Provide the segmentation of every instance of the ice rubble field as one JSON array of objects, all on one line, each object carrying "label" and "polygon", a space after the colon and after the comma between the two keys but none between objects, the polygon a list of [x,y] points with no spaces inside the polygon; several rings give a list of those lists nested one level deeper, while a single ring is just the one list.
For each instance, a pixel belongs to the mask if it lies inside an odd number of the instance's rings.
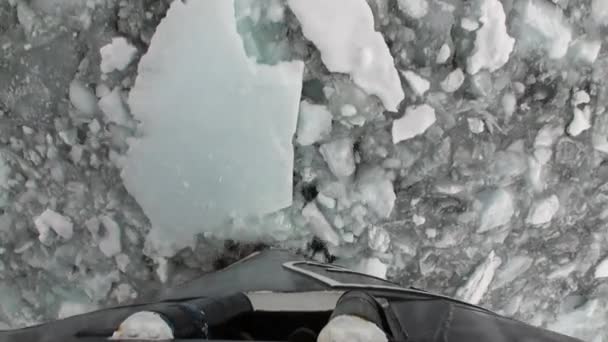
[{"label": "ice rubble field", "polygon": [[601,0],[398,0],[188,0],[8,0],[0,2],[0,255],[0,327],[19,327],[133,300],[227,264],[253,250],[270,246],[286,247],[324,261],[328,259],[394,281],[461,298],[530,323],[596,342],[608,340],[608,117],[606,113],[608,56],[602,48],[608,23],[608,2]]}]

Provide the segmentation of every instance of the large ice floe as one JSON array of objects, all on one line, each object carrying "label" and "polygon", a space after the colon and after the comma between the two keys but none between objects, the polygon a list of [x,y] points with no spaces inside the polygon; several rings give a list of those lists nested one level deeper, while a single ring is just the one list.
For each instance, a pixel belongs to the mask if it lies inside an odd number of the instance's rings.
[{"label": "large ice floe", "polygon": [[132,141],[121,176],[128,190],[136,199],[150,219],[153,229],[148,238],[149,243],[172,247],[165,254],[192,243],[194,235],[205,232],[229,235],[227,230],[213,230],[231,219],[268,214],[289,206],[292,202],[293,138],[295,132],[302,83],[303,63],[299,61],[283,62],[273,66],[259,65],[248,58],[237,30],[233,1],[207,0],[203,1],[174,2],[153,37],[149,51],[141,60],[137,80],[128,100],[135,118],[142,122],[142,138]]}]

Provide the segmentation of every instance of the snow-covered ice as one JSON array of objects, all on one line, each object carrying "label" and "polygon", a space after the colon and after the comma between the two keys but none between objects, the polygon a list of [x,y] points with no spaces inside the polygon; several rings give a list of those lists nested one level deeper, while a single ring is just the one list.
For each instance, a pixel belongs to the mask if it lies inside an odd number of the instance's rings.
[{"label": "snow-covered ice", "polygon": [[458,90],[464,82],[465,78],[463,71],[459,67],[448,74],[444,80],[440,84],[441,88],[446,92],[450,93]]},{"label": "snow-covered ice", "polygon": [[137,48],[136,48],[128,42],[126,38],[122,37],[117,37],[112,39],[111,43],[104,46],[100,49],[101,61],[100,69],[104,73],[109,73],[116,70],[120,71],[125,69],[133,60],[137,52]]},{"label": "snow-covered ice", "polygon": [[305,100],[300,103],[300,108],[297,129],[296,140],[299,145],[305,146],[310,145],[330,136],[332,125],[332,115],[326,106],[322,105],[313,104]]},{"label": "snow-covered ice", "polygon": [[[149,218],[153,227],[147,240],[150,249],[166,249],[165,254],[191,245],[195,234],[209,232],[219,235],[239,233],[219,229],[229,218],[265,215],[289,206],[292,202],[293,152],[292,141],[296,128],[302,83],[303,63],[299,61],[284,62],[271,66],[255,64],[245,53],[242,40],[237,32],[234,5],[231,1],[211,0],[205,1],[173,2],[165,18],[158,27],[147,53],[140,62],[138,77],[128,99],[134,117],[142,122],[143,137],[132,142],[121,174],[127,189],[137,200]],[[259,231],[247,231],[249,237],[267,233]]]},{"label": "snow-covered ice", "polygon": [[404,116],[394,121],[392,128],[392,135],[393,143],[396,144],[402,141],[410,139],[425,132],[430,127],[435,123],[436,117],[434,108],[426,104],[416,106],[411,106],[406,108]]},{"label": "snow-covered ice", "polygon": [[430,88],[430,82],[426,79],[420,76],[414,72],[410,70],[402,71],[402,74],[405,78],[408,84],[415,94],[419,96],[423,96]]},{"label": "snow-covered ice", "polygon": [[420,19],[427,15],[429,9],[429,5],[427,0],[398,0],[397,3],[400,10],[407,15],[415,19]]},{"label": "snow-covered ice", "polygon": [[350,176],[354,173],[356,168],[353,150],[353,140],[349,138],[344,138],[336,140],[321,145],[319,150],[332,173],[337,177],[341,178]]},{"label": "snow-covered ice", "polygon": [[323,62],[331,72],[345,73],[350,74],[356,84],[368,93],[379,97],[387,110],[396,111],[397,107],[404,97],[400,81],[393,59],[381,33],[375,31],[373,13],[365,0],[288,0],[288,4],[300,22],[305,36],[314,43],[320,51]]},{"label": "snow-covered ice", "polygon": [[68,240],[72,238],[74,230],[72,220],[68,217],[62,215],[50,209],[47,209],[34,220],[35,226],[39,234],[39,240],[43,243],[48,243],[49,241],[51,230],[64,239],[64,240]]},{"label": "snow-covered ice", "polygon": [[501,258],[497,256],[494,251],[491,251],[487,257],[475,270],[469,277],[465,284],[457,290],[456,295],[458,298],[469,303],[475,304],[479,304],[479,303],[488,290],[493,279],[496,271],[502,262]]},{"label": "snow-covered ice", "polygon": [[480,199],[482,204],[480,219],[480,224],[478,232],[485,232],[506,224],[511,220],[515,210],[512,194],[507,190],[501,188],[491,191],[483,192]]},{"label": "snow-covered ice", "polygon": [[513,49],[515,43],[515,39],[508,35],[506,24],[506,17],[502,3],[497,0],[477,0],[474,2],[478,17],[478,21],[483,25],[476,32],[474,48],[467,61],[467,72],[471,74],[475,74],[482,70],[486,70],[493,72],[497,70],[506,64]]},{"label": "snow-covered ice", "polygon": [[556,195],[552,195],[545,198],[542,198],[536,201],[531,207],[528,215],[526,219],[526,223],[534,225],[539,225],[547,223],[551,221],[556,213],[558,212],[560,205],[558,197]]},{"label": "snow-covered ice", "polygon": [[523,35],[529,35],[532,43],[536,45],[537,41],[532,34],[536,34],[545,48],[550,58],[557,59],[564,57],[568,51],[572,37],[571,28],[560,8],[555,4],[541,0],[524,0],[522,13],[523,21],[528,27],[532,29],[532,32],[524,31]]}]

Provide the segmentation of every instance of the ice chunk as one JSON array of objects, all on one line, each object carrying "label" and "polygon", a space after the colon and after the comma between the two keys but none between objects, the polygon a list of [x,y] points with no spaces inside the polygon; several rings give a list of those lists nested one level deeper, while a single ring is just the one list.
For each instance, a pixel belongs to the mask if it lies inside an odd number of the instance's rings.
[{"label": "ice chunk", "polygon": [[591,14],[593,18],[596,22],[597,23],[601,25],[605,25],[608,24],[608,2],[604,0],[592,0],[591,7]]},{"label": "ice chunk", "polygon": [[404,76],[410,87],[418,96],[423,96],[430,88],[430,82],[424,78],[412,71],[408,70],[401,73]]},{"label": "ice chunk", "polygon": [[391,241],[389,233],[381,227],[375,226],[371,226],[368,230],[368,244],[369,248],[375,251],[382,253],[386,253],[390,246],[390,241]]},{"label": "ice chunk", "polygon": [[459,299],[472,304],[479,304],[481,300],[487,291],[494,277],[496,271],[501,264],[501,260],[500,257],[496,256],[494,251],[491,251],[485,260],[475,270],[464,285],[457,290],[456,295]]},{"label": "ice chunk", "polygon": [[573,94],[571,101],[573,106],[577,106],[580,104],[584,104],[588,103],[592,100],[591,99],[589,95],[586,91],[580,90]]},{"label": "ice chunk", "polygon": [[353,233],[351,232],[343,232],[342,236],[342,240],[347,243],[354,243],[355,241],[355,237]]},{"label": "ice chunk", "polygon": [[534,144],[535,147],[552,147],[560,136],[561,136],[563,131],[563,127],[553,124],[547,124],[540,129],[535,139]]},{"label": "ice chunk", "polygon": [[560,204],[557,195],[551,195],[551,196],[541,199],[535,202],[530,209],[528,216],[526,219],[526,223],[534,225],[538,225],[547,223],[551,221],[559,209]]},{"label": "ice chunk", "polygon": [[443,64],[447,62],[451,55],[451,50],[449,46],[449,45],[444,43],[439,50],[436,57],[436,63],[439,64]]},{"label": "ice chunk", "polygon": [[[236,29],[234,2],[221,0],[174,1],[153,37],[148,52],[139,63],[139,74],[128,100],[134,117],[142,122],[143,138],[131,142],[127,160],[121,174],[126,187],[147,214],[153,227],[145,243],[151,253],[159,248],[167,256],[181,247],[190,246],[195,234],[206,232],[224,237],[241,238],[241,231],[221,229],[233,217],[261,216],[289,206],[292,202],[293,152],[292,140],[295,132],[302,84],[303,62],[283,62],[272,66],[255,64],[245,53],[242,41]],[[268,233],[267,232],[253,230],[247,232],[252,239]]]},{"label": "ice chunk", "polygon": [[310,145],[328,137],[330,134],[332,126],[332,115],[326,106],[313,104],[305,100],[300,103],[300,108],[297,129],[297,141],[299,145],[305,146]]},{"label": "ice chunk", "polygon": [[99,247],[103,254],[107,257],[112,257],[118,255],[122,251],[121,244],[121,234],[120,229],[118,225],[111,216],[106,215],[101,217],[101,222],[105,230],[105,234],[101,239],[99,243]]},{"label": "ice chunk", "polygon": [[161,257],[155,257],[154,260],[155,264],[156,262],[157,267],[155,272],[157,276],[162,283],[166,283],[168,279],[169,275],[169,266],[168,259],[165,257],[159,256]]},{"label": "ice chunk", "polygon": [[595,269],[594,276],[596,278],[604,278],[608,277],[608,258],[606,258],[598,264]]},{"label": "ice chunk", "polygon": [[392,128],[392,133],[393,143],[396,144],[402,141],[410,139],[425,132],[430,127],[435,123],[436,117],[434,108],[426,104],[416,106],[411,106],[406,109],[404,117],[394,120]]},{"label": "ice chunk", "polygon": [[72,104],[78,111],[89,116],[94,115],[97,110],[97,100],[95,96],[89,88],[80,81],[75,79],[70,83],[69,92],[69,97]]},{"label": "ice chunk", "polygon": [[393,59],[381,33],[375,31],[373,14],[366,0],[288,0],[289,6],[300,22],[305,36],[314,43],[320,51],[323,62],[331,72],[345,73],[350,74],[355,83],[369,94],[378,96],[387,110],[396,111],[397,107],[404,97],[400,81]]},{"label": "ice chunk", "polygon": [[356,189],[359,199],[375,212],[375,214],[382,218],[388,218],[393,210],[396,198],[392,182],[380,167],[363,170],[358,176]]},{"label": "ice chunk", "polygon": [[[551,149],[544,148],[540,148],[535,150],[535,156],[528,157],[528,166],[527,181],[531,184],[533,189],[539,192],[543,191],[545,187],[546,183],[546,178],[543,173],[543,164],[547,163],[550,158]],[[542,152],[537,156],[537,152]],[[547,157],[547,152],[549,154]]]},{"label": "ice chunk", "polygon": [[412,220],[416,226],[418,226],[422,225],[426,222],[426,218],[422,216],[420,216],[416,214],[414,214]]},{"label": "ice chunk", "polygon": [[499,288],[508,284],[515,280],[529,269],[532,265],[534,260],[528,256],[522,255],[524,256],[515,256],[509,259],[509,261],[499,269],[494,284],[495,284],[495,288]]},{"label": "ice chunk", "polygon": [[347,117],[351,117],[357,114],[357,110],[356,107],[350,104],[346,104],[342,106],[340,112],[342,116]]},{"label": "ice chunk", "polygon": [[132,300],[136,298],[137,298],[137,293],[129,284],[123,283],[115,287],[115,288],[112,292],[111,296],[116,299],[118,303],[123,303],[127,301],[128,300]]},{"label": "ice chunk", "polygon": [[449,93],[457,91],[461,86],[465,80],[465,76],[461,69],[457,68],[450,73],[440,84],[441,87],[444,91]]},{"label": "ice chunk", "polygon": [[536,158],[536,161],[542,165],[546,164],[547,163],[551,160],[552,154],[553,153],[551,148],[549,147],[539,147],[534,150],[534,158]]},{"label": "ice chunk", "polygon": [[573,116],[572,120],[568,126],[567,129],[568,134],[572,136],[577,136],[587,129],[591,128],[591,110],[589,106],[586,106],[581,109],[577,107],[574,107],[573,112]]},{"label": "ice chunk", "polygon": [[104,73],[109,73],[115,70],[123,70],[131,63],[137,52],[137,49],[132,45],[123,37],[117,37],[112,39],[111,43],[104,46],[100,49],[101,61],[100,69]]},{"label": "ice chunk", "polygon": [[91,133],[96,134],[101,130],[101,126],[97,120],[95,119],[94,118],[88,126]]},{"label": "ice chunk", "polygon": [[129,256],[123,253],[116,255],[115,260],[118,268],[121,272],[125,273],[127,270],[128,265],[130,264],[130,260]]},{"label": "ice chunk", "polygon": [[478,29],[480,25],[478,21],[474,20],[475,19],[465,17],[461,19],[461,23],[460,26],[464,29],[471,32],[476,30]]},{"label": "ice chunk", "polygon": [[512,92],[508,92],[503,95],[503,96],[501,100],[501,104],[504,112],[507,119],[511,117],[515,111],[517,103],[517,100],[515,96]]},{"label": "ice chunk", "polygon": [[103,83],[99,83],[96,87],[95,91],[95,95],[99,98],[101,98],[105,96],[110,93],[111,89],[106,85]]},{"label": "ice chunk", "polygon": [[385,263],[382,262],[379,258],[375,257],[367,258],[361,260],[353,269],[358,272],[366,274],[380,278],[386,279],[386,275],[388,267]]},{"label": "ice chunk", "polygon": [[130,125],[129,121],[129,114],[127,109],[123,101],[119,87],[115,87],[113,91],[101,98],[98,103],[99,107],[105,115],[105,120],[108,122],[112,122],[124,126],[128,127]]},{"label": "ice chunk", "polygon": [[601,40],[590,40],[583,38],[579,38],[570,45],[570,49],[572,52],[576,60],[583,62],[587,64],[593,64],[597,58],[599,54],[602,44]]},{"label": "ice chunk", "polygon": [[43,213],[34,220],[35,226],[39,233],[39,240],[43,243],[47,243],[49,240],[51,230],[64,239],[69,240],[73,235],[73,224],[70,218],[62,215],[50,209],[46,209]]},{"label": "ice chunk", "polygon": [[322,193],[319,193],[316,198],[317,202],[320,204],[324,207],[330,209],[334,209],[336,205],[336,200]]},{"label": "ice chunk", "polygon": [[593,148],[598,151],[605,153],[608,153],[608,116],[604,114],[602,115],[598,115],[595,120],[593,129],[592,134],[592,140],[591,138]]},{"label": "ice chunk", "polygon": [[481,70],[495,71],[502,67],[508,60],[511,52],[514,46],[515,40],[508,35],[506,24],[506,16],[501,2],[497,0],[476,0],[475,5],[478,15],[478,21],[483,25],[476,32],[474,48],[467,61],[467,72],[471,74],[475,74]]},{"label": "ice chunk", "polygon": [[485,125],[483,121],[481,119],[477,118],[468,118],[467,120],[470,131],[475,134],[479,134],[483,132],[485,129]]},{"label": "ice chunk", "polygon": [[481,197],[482,205],[482,211],[480,217],[480,226],[478,230],[479,233],[488,231],[506,224],[510,221],[515,210],[512,196],[510,192],[504,189],[499,189],[489,192],[483,193]]},{"label": "ice chunk", "polygon": [[355,163],[353,149],[353,141],[349,138],[343,138],[321,145],[320,151],[329,168],[336,177],[340,178],[347,177],[353,174],[356,168]]},{"label": "ice chunk", "polygon": [[[547,51],[550,58],[557,59],[564,57],[568,50],[572,36],[571,29],[560,8],[552,3],[541,0],[526,0],[523,6],[523,22],[535,32],[541,39],[544,46]],[[523,34],[529,34],[526,30]]]},{"label": "ice chunk", "polygon": [[306,205],[302,211],[303,218],[305,218],[309,228],[314,235],[320,239],[334,246],[338,246],[340,242],[340,238],[331,225],[327,221],[324,215],[318,208],[314,202],[311,202]]},{"label": "ice chunk", "polygon": [[401,11],[407,15],[415,19],[420,19],[427,15],[429,8],[427,0],[398,0],[397,3]]}]

